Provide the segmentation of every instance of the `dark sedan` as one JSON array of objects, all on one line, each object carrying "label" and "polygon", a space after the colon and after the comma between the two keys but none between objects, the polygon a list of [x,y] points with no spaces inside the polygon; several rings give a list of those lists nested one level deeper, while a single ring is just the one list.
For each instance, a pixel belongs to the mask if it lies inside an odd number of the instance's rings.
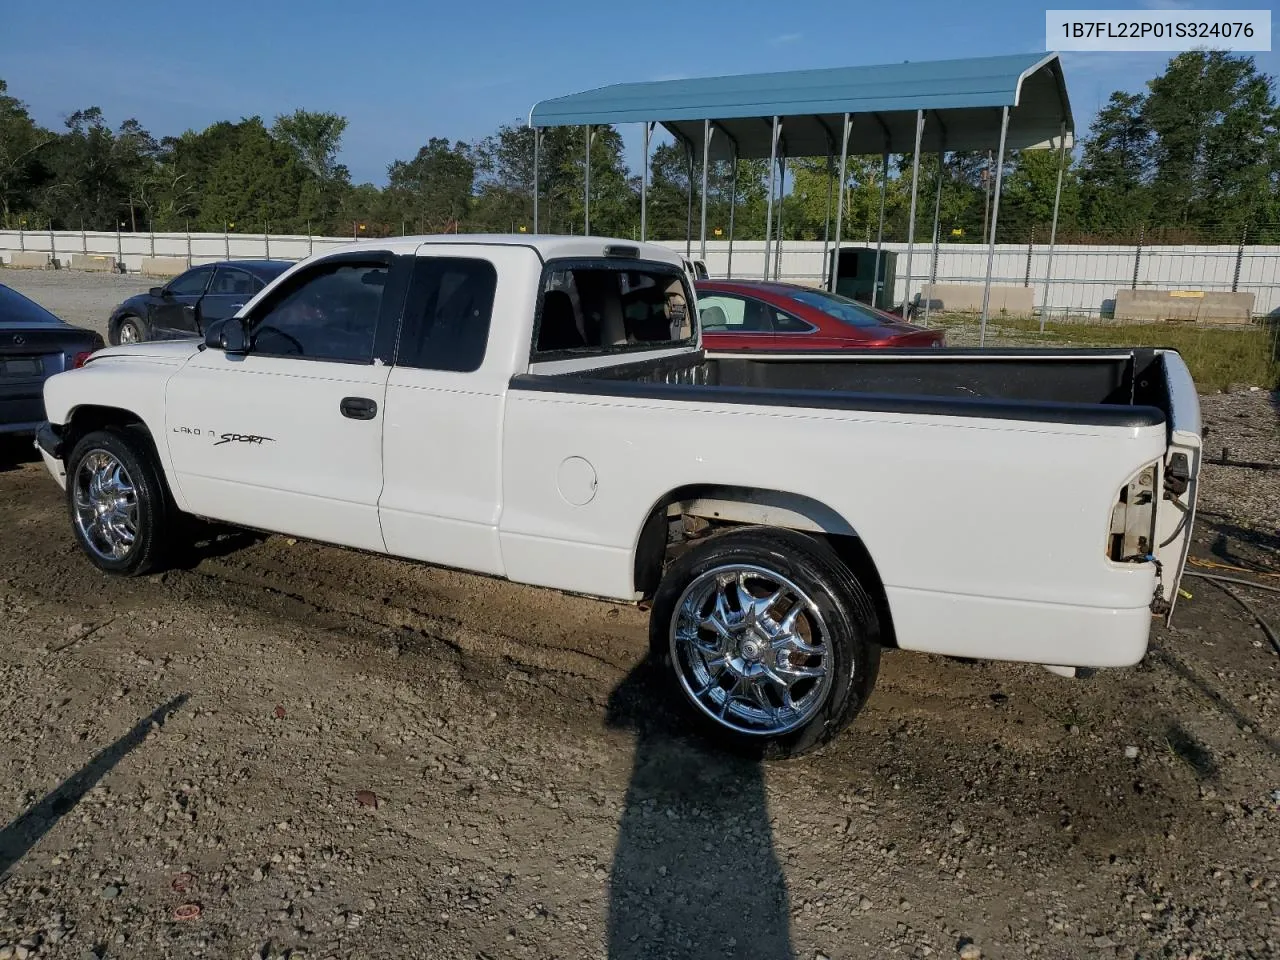
[{"label": "dark sedan", "polygon": [[787,283],[751,281],[698,280],[696,286],[704,347],[709,350],[825,351],[888,347],[942,347],[945,332],[904,322],[901,317],[824,290]]},{"label": "dark sedan", "polygon": [[174,278],[167,284],[130,298],[117,307],[109,320],[108,335],[111,344],[124,344],[147,340],[201,337],[209,323],[230,317],[269,283],[291,266],[292,262],[273,260],[237,260],[197,266]]},{"label": "dark sedan", "polygon": [[0,284],[0,434],[33,434],[44,419],[43,385],[48,376],[84,365],[93,351],[103,347],[103,338],[96,332],[67,324],[44,308],[11,288]]}]

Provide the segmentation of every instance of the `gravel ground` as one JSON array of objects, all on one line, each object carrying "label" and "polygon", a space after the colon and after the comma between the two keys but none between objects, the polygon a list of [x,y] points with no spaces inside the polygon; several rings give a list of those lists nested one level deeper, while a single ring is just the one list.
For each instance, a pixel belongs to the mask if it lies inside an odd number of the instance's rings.
[{"label": "gravel ground", "polygon": [[[637,610],[283,538],[240,535],[209,543],[189,567],[138,580],[106,579],[74,547],[59,491],[21,444],[0,449],[0,712],[0,957],[98,958],[711,957],[1263,958],[1280,952],[1280,661],[1249,614],[1209,582],[1190,580],[1173,629],[1158,627],[1144,663],[1069,682],[1033,667],[886,653],[877,690],[855,726],[816,756],[764,767],[724,755],[682,731],[646,678],[644,615]],[[1265,570],[1276,561],[1280,471],[1207,465],[1194,552],[1199,561]],[[1231,461],[1277,461],[1276,398],[1250,392],[1204,398],[1212,448],[1228,446]],[[1242,591],[1261,614],[1280,626],[1280,596]]]}]

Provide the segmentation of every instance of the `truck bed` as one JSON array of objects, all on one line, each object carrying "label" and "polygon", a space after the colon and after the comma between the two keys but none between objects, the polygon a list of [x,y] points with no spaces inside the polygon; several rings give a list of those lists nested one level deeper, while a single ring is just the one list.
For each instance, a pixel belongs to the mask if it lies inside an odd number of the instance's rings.
[{"label": "truck bed", "polygon": [[551,375],[530,374],[513,377],[512,388],[604,395],[729,403],[1038,421],[1121,427],[1151,426],[1165,422],[1170,412],[1163,354],[1152,348],[1096,349],[1014,349],[875,350],[769,356],[756,353],[695,354]]}]

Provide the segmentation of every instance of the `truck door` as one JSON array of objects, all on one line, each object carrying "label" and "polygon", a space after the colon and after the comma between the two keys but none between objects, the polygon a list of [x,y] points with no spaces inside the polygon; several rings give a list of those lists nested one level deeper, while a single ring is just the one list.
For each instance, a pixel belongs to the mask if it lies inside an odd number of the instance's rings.
[{"label": "truck door", "polygon": [[498,532],[501,503],[501,464],[504,391],[519,352],[527,357],[528,343],[488,343],[491,318],[530,309],[516,282],[498,288],[498,278],[528,269],[528,250],[518,247],[483,247],[433,243],[420,248],[405,309],[396,361],[388,385],[384,439],[385,475],[379,510],[387,550],[396,555],[492,574],[503,574]]},{"label": "truck door", "polygon": [[169,381],[166,402],[166,427],[176,479],[191,512],[217,520],[371,550],[384,550],[376,508],[382,481],[383,410],[391,354],[411,261],[379,250],[327,257],[300,271],[254,307],[246,320],[251,346],[240,356],[210,347],[200,352]]}]

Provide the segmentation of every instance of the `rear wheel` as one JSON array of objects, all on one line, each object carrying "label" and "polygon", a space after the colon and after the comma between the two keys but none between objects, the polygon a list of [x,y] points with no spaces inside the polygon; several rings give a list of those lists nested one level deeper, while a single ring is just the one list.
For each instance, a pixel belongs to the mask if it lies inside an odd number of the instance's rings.
[{"label": "rear wheel", "polygon": [[67,463],[67,499],[74,535],[90,561],[104,572],[128,576],[149,573],[162,568],[169,553],[179,515],[154,456],[149,437],[138,427],[110,427],[87,434],[76,444]]},{"label": "rear wheel", "polygon": [[697,545],[670,566],[655,596],[650,631],[652,657],[664,667],[672,691],[714,737],[763,758],[796,756],[829,741],[852,720],[871,692],[878,669],[877,621],[872,600],[827,545],[795,531],[753,528],[724,533]]}]

